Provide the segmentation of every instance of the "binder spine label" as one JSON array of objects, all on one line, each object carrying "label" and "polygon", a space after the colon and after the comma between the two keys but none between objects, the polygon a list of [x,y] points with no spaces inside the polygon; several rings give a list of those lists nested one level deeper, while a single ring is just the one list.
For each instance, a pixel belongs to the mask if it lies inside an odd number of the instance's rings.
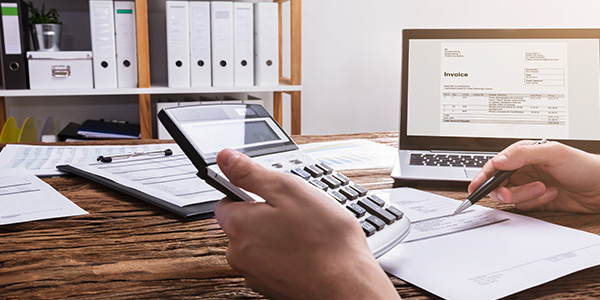
[{"label": "binder spine label", "polygon": [[3,28],[4,44],[5,54],[15,54],[19,55],[22,54],[21,44],[20,29],[19,19],[18,12],[18,5],[15,3],[2,3],[1,8]]}]

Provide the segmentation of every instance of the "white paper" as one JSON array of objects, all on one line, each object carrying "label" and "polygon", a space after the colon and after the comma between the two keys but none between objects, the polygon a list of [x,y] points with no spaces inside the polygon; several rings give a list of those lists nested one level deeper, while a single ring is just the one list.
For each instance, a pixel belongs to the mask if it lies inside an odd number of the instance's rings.
[{"label": "white paper", "polygon": [[100,155],[107,155],[158,150],[163,150],[169,148],[173,150],[179,149],[178,144],[171,143],[169,144],[156,144],[121,146],[41,146],[10,144],[6,145],[0,153],[0,169],[23,168],[31,171],[38,176],[51,176],[64,175],[64,173],[56,169],[57,165],[76,163],[90,163],[95,162]]},{"label": "white paper", "polygon": [[476,205],[456,217],[450,216],[460,201],[408,188],[378,191],[378,195],[396,205],[411,221],[411,232],[402,243],[383,256],[378,261],[386,271],[398,277],[446,299],[497,299],[547,282],[574,272],[600,264],[600,237],[594,234],[556,225],[540,220]]},{"label": "white paper", "polygon": [[137,158],[119,159],[109,163],[94,162],[90,163],[71,163],[70,165],[79,169],[108,179],[121,185],[129,187],[181,207],[188,205],[218,200],[225,196],[197,176],[197,170],[179,148],[172,148],[174,155],[166,156],[141,156]]},{"label": "white paper", "polygon": [[8,172],[3,172],[0,176],[0,225],[10,224],[30,221],[87,214],[87,212],[80,208],[30,172],[23,169],[13,169]]},{"label": "white paper", "polygon": [[397,148],[363,139],[347,140],[328,142],[311,143],[299,145],[299,148],[318,161],[326,163],[336,170],[343,170],[368,168],[391,167],[393,166],[397,153]]}]

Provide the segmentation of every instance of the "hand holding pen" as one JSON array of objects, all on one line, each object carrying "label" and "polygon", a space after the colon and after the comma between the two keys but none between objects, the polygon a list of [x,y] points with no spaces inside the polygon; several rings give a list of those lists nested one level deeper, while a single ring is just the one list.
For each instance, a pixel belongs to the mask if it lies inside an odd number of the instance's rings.
[{"label": "hand holding pen", "polygon": [[[469,207],[477,202],[486,196],[491,192],[497,188],[519,169],[514,169],[512,170],[498,170],[474,191],[470,194],[466,200],[462,202],[460,206],[455,210],[454,215],[461,213]],[[535,145],[543,144],[547,142],[545,138],[541,140],[530,144]]]},{"label": "hand holding pen", "polygon": [[554,141],[539,145],[532,146],[530,141],[520,141],[509,146],[487,163],[469,185],[469,191],[473,192],[498,170],[512,170],[519,169],[507,182],[490,193],[491,197],[501,203],[514,204],[517,209],[528,211],[536,210],[541,211],[561,211],[579,213],[600,213],[600,155],[586,152]]}]

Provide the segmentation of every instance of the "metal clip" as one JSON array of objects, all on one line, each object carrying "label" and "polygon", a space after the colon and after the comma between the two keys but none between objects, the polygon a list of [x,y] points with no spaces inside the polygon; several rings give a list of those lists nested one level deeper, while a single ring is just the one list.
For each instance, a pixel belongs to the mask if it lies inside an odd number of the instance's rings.
[{"label": "metal clip", "polygon": [[70,76],[71,75],[70,66],[66,65],[56,65],[52,66],[52,76],[54,77],[61,78],[65,78]]}]

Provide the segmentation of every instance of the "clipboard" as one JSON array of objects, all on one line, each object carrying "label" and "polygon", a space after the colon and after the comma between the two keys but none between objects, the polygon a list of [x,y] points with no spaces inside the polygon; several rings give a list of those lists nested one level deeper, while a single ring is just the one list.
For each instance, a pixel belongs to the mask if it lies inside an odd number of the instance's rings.
[{"label": "clipboard", "polygon": [[[213,211],[216,204],[224,195],[210,187],[205,191],[205,195],[199,198],[203,198],[200,203],[197,198],[178,198],[174,195],[170,195],[160,189],[152,187],[152,184],[135,184],[135,182],[119,175],[113,175],[100,169],[96,169],[97,166],[104,166],[117,165],[114,162],[110,163],[99,163],[89,164],[83,163],[77,164],[59,165],[55,167],[61,171],[80,176],[149,203],[171,212],[185,220],[193,220],[207,218],[214,215]],[[157,157],[138,159],[128,159],[120,161],[123,164],[139,162],[143,161],[148,167],[159,160],[164,157]],[[185,180],[191,180],[195,184],[197,179],[197,186],[201,186],[204,182],[194,174]],[[177,187],[161,184],[163,188],[172,189],[176,189]],[[192,168],[191,163],[186,158],[185,162]]]}]

